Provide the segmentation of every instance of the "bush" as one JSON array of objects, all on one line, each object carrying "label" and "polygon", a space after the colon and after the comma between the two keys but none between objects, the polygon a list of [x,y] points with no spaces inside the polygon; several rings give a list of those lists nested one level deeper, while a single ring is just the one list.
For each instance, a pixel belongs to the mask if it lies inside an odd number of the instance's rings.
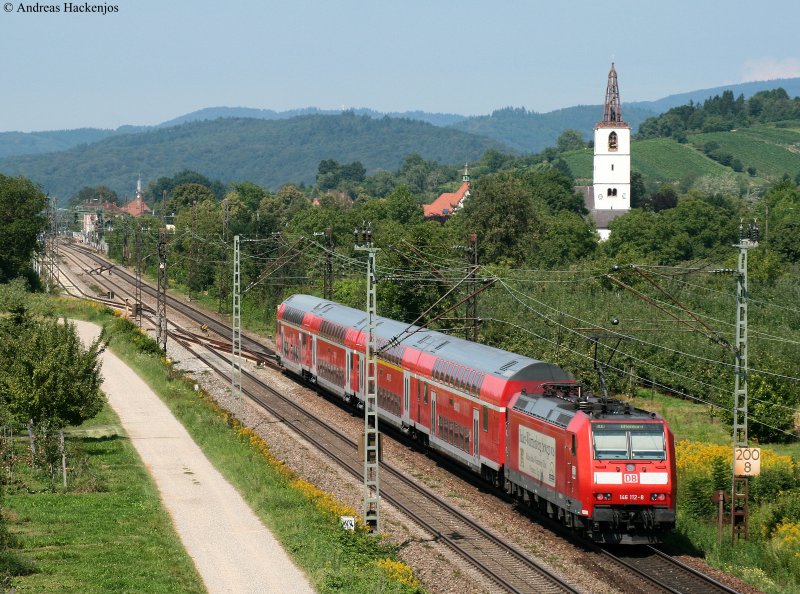
[{"label": "bush", "polygon": [[715,504],[712,499],[714,491],[714,486],[712,480],[708,478],[700,476],[693,476],[686,479],[686,494],[684,503],[684,507],[689,515],[698,518],[708,518],[715,512]]},{"label": "bush", "polygon": [[777,526],[782,523],[796,523],[800,522],[800,487],[795,489],[781,493],[775,497],[773,503],[766,505],[762,508],[761,533],[765,538],[769,538],[772,534]]},{"label": "bush", "polygon": [[141,352],[148,354],[155,354],[160,355],[162,352],[157,342],[145,333],[129,319],[125,318],[116,318],[111,322],[110,327],[112,334],[124,334],[126,338],[132,342]]}]

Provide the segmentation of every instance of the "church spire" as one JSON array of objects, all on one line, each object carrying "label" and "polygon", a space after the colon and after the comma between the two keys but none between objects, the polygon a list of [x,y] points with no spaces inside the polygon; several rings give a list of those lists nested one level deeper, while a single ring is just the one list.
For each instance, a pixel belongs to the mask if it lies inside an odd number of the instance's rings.
[{"label": "church spire", "polygon": [[469,163],[465,164],[464,173],[462,177],[462,182],[470,183],[470,177],[468,168],[468,164]]},{"label": "church spire", "polygon": [[615,123],[624,124],[621,113],[621,107],[619,90],[617,78],[617,74],[613,61],[608,76],[608,80],[604,104],[603,123]]}]

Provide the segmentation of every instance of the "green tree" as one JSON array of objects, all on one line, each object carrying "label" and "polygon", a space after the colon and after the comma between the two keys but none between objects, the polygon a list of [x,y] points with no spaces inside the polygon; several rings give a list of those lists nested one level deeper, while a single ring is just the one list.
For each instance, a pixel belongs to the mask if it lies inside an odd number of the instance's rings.
[{"label": "green tree", "polygon": [[187,183],[176,187],[171,194],[168,203],[168,212],[177,213],[182,209],[193,204],[195,202],[200,203],[206,200],[215,201],[215,195],[209,188],[201,184],[195,183]]},{"label": "green tree", "polygon": [[47,220],[44,212],[47,202],[47,197],[32,181],[21,177],[15,178],[0,175],[0,284],[21,276],[27,277],[32,286],[37,286],[38,282],[30,264],[31,259],[37,248],[37,238],[47,225]]},{"label": "green tree", "polygon": [[672,186],[668,185],[664,185],[647,200],[646,206],[655,212],[659,212],[677,206],[678,200],[678,194]]},{"label": "green tree", "polygon": [[392,191],[387,198],[387,202],[388,212],[391,219],[405,225],[422,223],[424,219],[422,207],[414,197],[406,186],[399,186]]},{"label": "green tree", "polygon": [[93,417],[101,410],[104,400],[100,387],[101,382],[99,356],[106,344],[102,334],[87,350],[83,347],[74,325],[65,320],[61,323],[54,319],[34,320],[26,318],[20,322],[4,320],[0,325],[0,397],[11,418],[20,426],[31,420],[36,424],[47,423],[59,429],[67,425],[75,426]]},{"label": "green tree", "polygon": [[86,186],[69,198],[68,205],[70,207],[83,205],[88,202],[96,200],[101,204],[107,202],[114,204],[119,204],[118,194],[106,186],[101,185],[92,187]]},{"label": "green tree", "polygon": [[180,172],[171,177],[161,177],[155,182],[150,184],[147,189],[148,198],[155,204],[163,200],[164,191],[168,199],[175,188],[185,184],[197,184],[207,187],[219,200],[225,195],[225,185],[218,181],[213,181],[198,172],[186,169]]},{"label": "green tree", "polygon": [[586,144],[580,131],[572,128],[566,128],[559,136],[556,142],[556,147],[560,153],[585,148]]},{"label": "green tree", "polygon": [[642,207],[646,200],[647,196],[647,191],[642,174],[638,171],[632,171],[630,180],[631,188],[631,198],[630,203],[632,208],[638,208]]},{"label": "green tree", "polygon": [[598,244],[598,236],[592,226],[581,216],[573,212],[562,210],[546,219],[545,231],[541,240],[534,248],[528,260],[534,265],[546,268],[551,268],[569,265],[588,257],[594,253]]},{"label": "green tree", "polygon": [[531,195],[534,200],[552,212],[557,212],[563,210],[571,211],[580,214],[588,214],[582,196],[574,192],[574,180],[557,169],[551,169],[546,171],[527,173],[522,178]]},{"label": "green tree", "polygon": [[475,185],[472,195],[465,203],[463,223],[478,234],[479,238],[480,261],[486,264],[503,263],[515,265],[525,262],[529,248],[526,244],[538,233],[539,227],[536,218],[529,186],[512,174],[502,172],[482,177]]}]

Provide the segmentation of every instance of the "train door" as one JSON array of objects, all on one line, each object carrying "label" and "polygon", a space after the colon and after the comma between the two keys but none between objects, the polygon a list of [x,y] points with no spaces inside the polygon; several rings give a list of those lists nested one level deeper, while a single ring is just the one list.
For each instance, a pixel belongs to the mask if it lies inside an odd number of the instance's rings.
[{"label": "train door", "polygon": [[308,355],[308,335],[304,332],[300,332],[301,343],[300,356],[300,365],[310,368],[310,359]]},{"label": "train door", "polygon": [[573,433],[567,433],[567,442],[565,446],[565,469],[566,475],[565,480],[567,497],[574,497],[577,490],[576,443],[577,445],[576,435]]},{"label": "train door", "polygon": [[317,373],[316,364],[317,342],[317,337],[313,334],[311,337],[311,371],[312,375],[316,377]]},{"label": "train door", "polygon": [[345,375],[345,392],[348,393],[351,388],[351,376],[352,356],[353,358],[352,351],[347,350],[346,354]]},{"label": "train door", "polygon": [[430,435],[432,436],[437,436],[436,399],[436,394],[435,390],[430,392],[431,404],[431,412]]},{"label": "train door", "polygon": [[364,400],[365,382],[364,380],[365,376],[365,359],[359,356],[358,357],[358,395],[360,399]]},{"label": "train door", "polygon": [[421,403],[422,395],[421,397],[422,388],[422,384],[421,380],[417,377],[416,384],[416,395],[417,407],[415,421],[418,423],[422,423],[421,414]]},{"label": "train door", "polygon": [[408,372],[404,371],[404,395],[402,415],[402,420],[408,424],[410,420],[410,415],[409,410],[410,406],[410,388],[411,378]]},{"label": "train door", "polygon": [[480,412],[478,408],[473,408],[473,459],[476,465],[480,466]]}]

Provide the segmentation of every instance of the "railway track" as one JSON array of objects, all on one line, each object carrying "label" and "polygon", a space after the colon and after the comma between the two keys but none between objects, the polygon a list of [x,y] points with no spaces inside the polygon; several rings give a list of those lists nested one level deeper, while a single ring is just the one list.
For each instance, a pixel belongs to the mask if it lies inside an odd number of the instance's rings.
[{"label": "railway track", "polygon": [[[523,593],[578,592],[574,588],[526,555],[474,521],[451,505],[406,476],[405,472],[384,461],[381,465],[381,496],[431,533],[437,541],[444,543],[478,568],[507,592]],[[362,480],[363,461],[358,454],[357,443],[308,412],[302,407],[244,369],[242,375],[242,391],[251,399],[287,425],[357,479]],[[230,365],[214,348],[206,346],[214,356],[198,355],[199,359],[217,373],[225,373]]]},{"label": "railway track", "polygon": [[[381,466],[382,497],[407,515],[509,592],[576,592],[573,588],[555,576],[547,577],[548,572],[522,552],[504,542],[500,538],[471,520],[457,509],[384,462]],[[248,372],[242,369],[242,390],[247,396],[291,427],[296,432],[360,481],[363,463],[357,454],[357,445],[343,434],[325,424]],[[624,568],[646,585],[642,591],[693,594],[737,592],[652,547],[637,547],[635,555],[629,552],[616,554],[598,547],[604,561]],[[229,373],[231,362],[223,353],[231,353],[230,341],[214,340],[175,328],[169,335],[189,349],[191,344],[200,345],[207,351],[202,355],[193,349],[198,358],[220,375],[225,376]],[[230,327],[181,301],[168,296],[168,302],[173,309],[222,337],[230,336]],[[268,348],[254,340],[242,336],[244,354],[246,340],[249,358],[274,366],[274,353]],[[85,248],[72,246],[95,263],[108,264],[107,260]],[[97,277],[98,281],[107,286],[115,286],[120,295],[132,293],[107,277]],[[135,285],[135,277],[116,267],[115,275],[131,285]],[[156,290],[142,282],[142,293],[155,299]],[[109,301],[115,307],[125,307],[124,303],[94,297],[101,302]]]},{"label": "railway track", "polygon": [[637,549],[636,554],[632,552],[620,552],[613,554],[607,550],[603,550],[604,557],[621,564],[640,575],[665,588],[665,591],[678,594],[736,594],[737,591],[692,568],[652,546],[645,546]]}]

